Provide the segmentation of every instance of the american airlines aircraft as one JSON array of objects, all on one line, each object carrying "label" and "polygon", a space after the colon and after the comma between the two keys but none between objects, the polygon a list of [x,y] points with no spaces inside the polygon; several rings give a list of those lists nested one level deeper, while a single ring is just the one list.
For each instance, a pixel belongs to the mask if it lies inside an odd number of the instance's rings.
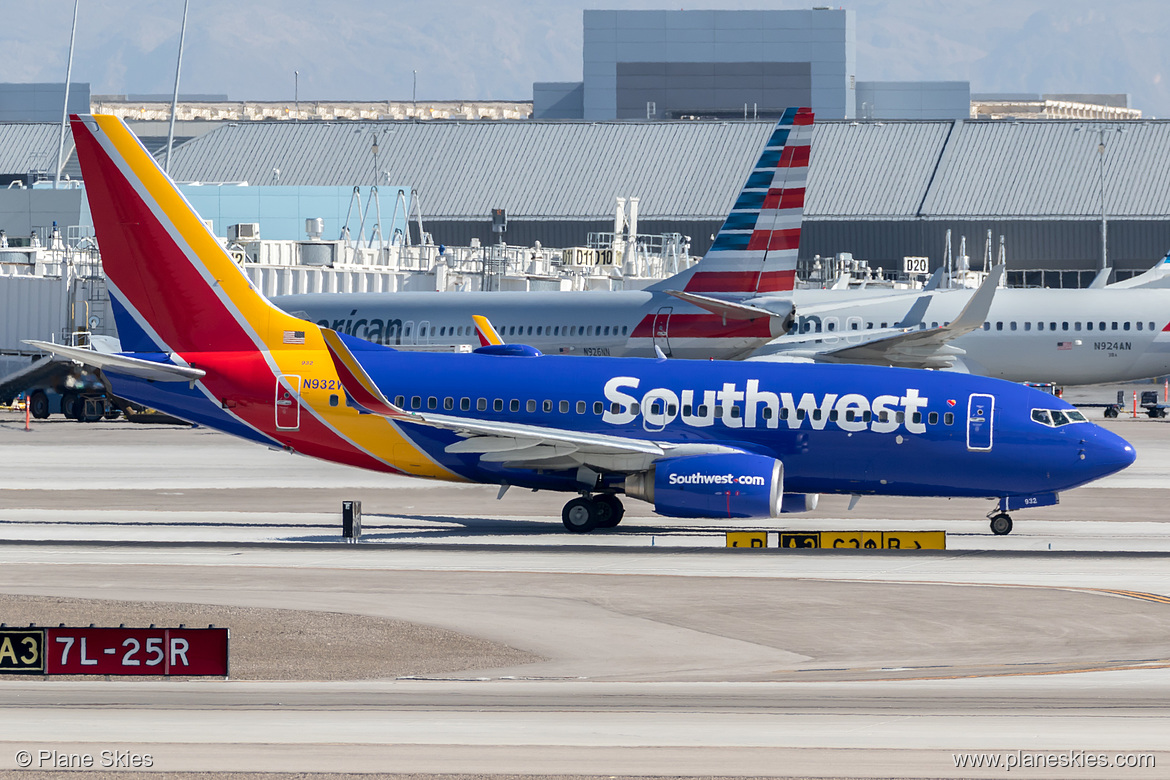
[{"label": "american airlines aircraft", "polygon": [[[957,289],[907,295],[859,296],[855,291],[800,291],[795,295],[798,317],[793,329],[757,352],[753,359],[847,363],[945,369],[1017,381],[1051,382],[1066,385],[1135,380],[1170,373],[1170,290],[1149,288],[1055,289],[993,289],[1003,271],[1000,265],[980,290]],[[975,316],[959,317],[962,310],[969,305]]]},{"label": "american airlines aircraft", "polygon": [[531,346],[498,343],[469,355],[404,352],[300,320],[275,308],[260,295],[122,121],[112,116],[73,117],[72,125],[124,352],[112,355],[35,341],[38,346],[98,368],[118,395],[258,443],[381,472],[578,494],[563,507],[562,522],[572,532],[617,526],[624,512],[620,494],[649,502],[660,516],[701,518],[776,517],[785,509],[810,509],[818,492],[999,498],[991,529],[999,534],[1011,531],[1010,509],[1055,504],[1057,494],[1131,465],[1134,449],[1118,436],[1089,422],[1067,403],[1026,386],[959,374],[861,366],[777,365],[683,360],[544,356]]},{"label": "american airlines aircraft", "polygon": [[[790,293],[794,285],[813,121],[811,110],[790,108],[779,121],[707,254],[694,267],[640,291],[310,294],[273,297],[272,302],[284,310],[337,331],[388,346],[477,344],[471,316],[486,315],[506,340],[517,340],[551,353],[615,356],[654,356],[657,348],[670,357],[742,359],[789,328],[793,309]],[[670,293],[684,291],[685,298]]]}]

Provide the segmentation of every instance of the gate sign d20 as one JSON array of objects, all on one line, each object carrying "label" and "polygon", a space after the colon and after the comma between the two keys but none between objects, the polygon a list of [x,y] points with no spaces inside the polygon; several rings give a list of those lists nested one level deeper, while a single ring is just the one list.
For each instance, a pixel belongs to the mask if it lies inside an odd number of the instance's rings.
[{"label": "gate sign d20", "polygon": [[190,629],[186,628],[61,628],[44,628],[45,672],[51,674],[228,676],[229,666],[228,642],[229,630],[225,628]]}]

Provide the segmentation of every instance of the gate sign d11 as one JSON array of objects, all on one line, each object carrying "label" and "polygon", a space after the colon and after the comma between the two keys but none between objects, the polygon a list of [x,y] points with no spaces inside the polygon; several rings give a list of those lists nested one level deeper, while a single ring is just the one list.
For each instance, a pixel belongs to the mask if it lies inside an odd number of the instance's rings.
[{"label": "gate sign d11", "polygon": [[[39,673],[44,674],[229,676],[229,630],[225,628],[190,629],[186,628],[59,628],[0,630],[0,673]],[[13,648],[11,660],[3,652],[10,642]]]}]

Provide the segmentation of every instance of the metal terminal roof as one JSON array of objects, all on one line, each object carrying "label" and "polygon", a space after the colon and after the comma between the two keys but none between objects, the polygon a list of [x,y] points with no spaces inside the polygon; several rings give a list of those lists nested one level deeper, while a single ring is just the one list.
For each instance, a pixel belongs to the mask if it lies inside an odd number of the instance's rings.
[{"label": "metal terminal roof", "polygon": [[[766,138],[773,123],[606,123],[510,121],[461,122],[429,121],[423,122],[267,123],[228,125],[188,142],[175,151],[170,171],[176,180],[209,182],[229,180],[261,184],[370,185],[376,177],[379,185],[410,185],[419,194],[424,214],[431,218],[485,217],[493,207],[530,219],[585,218],[613,214],[615,196],[638,196],[640,214],[672,218],[702,218],[726,212]],[[377,169],[371,148],[376,137],[378,146]]]},{"label": "metal terminal roof", "polygon": [[810,217],[897,217],[916,214],[930,186],[953,123],[948,121],[893,121],[889,122],[831,122],[814,125],[806,198],[806,215]]},{"label": "metal terminal roof", "polygon": [[[598,219],[613,214],[615,196],[638,196],[641,218],[718,220],[727,212],[771,127],[771,122],[641,122],[429,121],[425,122],[268,122],[228,124],[176,149],[171,173],[180,181],[274,183],[273,169],[279,169],[279,184],[369,185],[376,176],[371,146],[378,137],[378,183],[409,185],[420,195],[423,214],[430,218],[483,219],[496,206],[525,219]],[[805,213],[809,220],[940,218],[1093,218],[1100,214],[1099,130],[1105,129],[1105,207],[1111,219],[1170,216],[1170,121],[847,121],[822,122],[815,125]]]},{"label": "metal terminal roof", "polygon": [[[50,177],[55,166],[60,132],[60,123],[34,123],[0,122],[0,174],[26,174],[32,171],[46,172]],[[72,150],[72,139],[67,133],[65,152]]]},{"label": "metal terminal roof", "polygon": [[1013,122],[991,121],[957,121],[934,185],[922,203],[924,216],[1080,217],[1100,215],[1102,194],[1099,145],[1104,140],[1105,208],[1110,217],[1149,217],[1170,215],[1170,122],[1150,120],[1117,122],[1064,120]]}]

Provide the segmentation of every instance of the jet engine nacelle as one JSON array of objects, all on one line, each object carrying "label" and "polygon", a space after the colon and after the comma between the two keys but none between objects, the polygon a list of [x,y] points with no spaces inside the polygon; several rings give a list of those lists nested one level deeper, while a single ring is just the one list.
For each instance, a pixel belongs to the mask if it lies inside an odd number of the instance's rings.
[{"label": "jet engine nacelle", "polygon": [[783,466],[780,460],[746,452],[675,457],[657,461],[646,471],[631,475],[625,481],[625,494],[652,503],[658,514],[671,517],[709,518],[762,518],[777,517],[781,511],[783,496]]}]

